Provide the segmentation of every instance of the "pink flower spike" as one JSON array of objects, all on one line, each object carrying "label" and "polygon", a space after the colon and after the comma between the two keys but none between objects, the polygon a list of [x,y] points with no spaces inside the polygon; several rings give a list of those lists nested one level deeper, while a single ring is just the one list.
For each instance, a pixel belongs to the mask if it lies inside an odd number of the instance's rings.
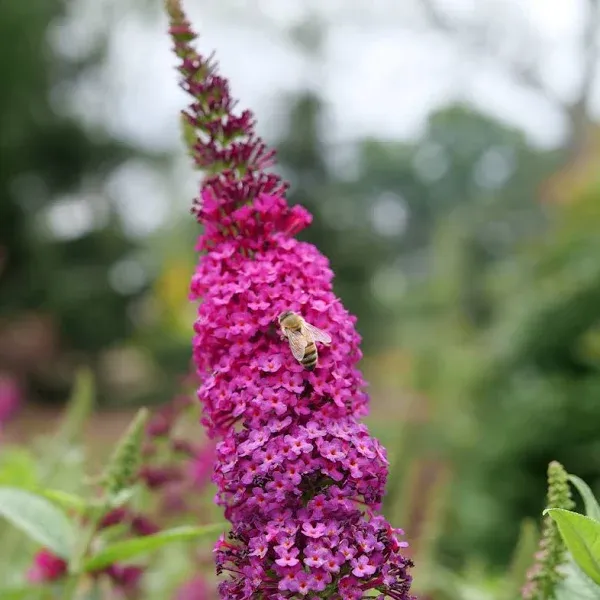
[{"label": "pink flower spike", "polygon": [[[196,38],[177,0],[166,0],[183,89],[191,96],[191,104],[185,112],[186,136],[193,161],[207,173],[192,210],[203,229],[196,247],[201,254],[191,284],[191,297],[199,302],[193,335],[193,358],[200,384],[197,396],[202,405],[202,421],[210,438],[217,440],[212,478],[217,488],[216,501],[232,525],[228,536],[219,540],[214,551],[221,598],[229,600],[308,598],[358,600],[370,595],[369,585],[396,600],[409,600],[411,562],[401,554],[401,544],[387,522],[376,513],[383,499],[388,470],[385,452],[358,420],[369,412],[364,380],[357,366],[362,356],[355,321],[333,291],[333,274],[327,259],[312,245],[292,237],[310,223],[312,217],[303,207],[290,207],[285,199],[286,183],[272,170],[275,155],[256,134],[254,118],[249,111],[237,111],[227,80],[218,74],[214,59],[200,55],[190,44]],[[281,335],[278,316],[287,311],[297,312],[311,325],[328,333],[332,344],[317,342],[318,362],[310,371],[293,356],[290,340]],[[164,484],[166,473],[152,473],[159,484]]]}]

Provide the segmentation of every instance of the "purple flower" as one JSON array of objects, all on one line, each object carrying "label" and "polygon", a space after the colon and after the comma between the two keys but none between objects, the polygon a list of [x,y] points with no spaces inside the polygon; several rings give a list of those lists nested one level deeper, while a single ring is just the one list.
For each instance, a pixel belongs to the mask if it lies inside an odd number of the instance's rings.
[{"label": "purple flower", "polygon": [[[193,137],[192,152],[198,165],[211,170],[193,210],[204,229],[197,246],[201,254],[191,285],[190,298],[200,302],[194,327],[193,356],[201,384],[197,394],[203,408],[202,422],[217,445],[213,480],[218,489],[216,500],[233,526],[229,534],[218,541],[215,548],[217,572],[231,575],[219,585],[220,596],[232,600],[249,600],[256,597],[287,599],[299,595],[361,600],[377,591],[399,600],[409,599],[411,562],[401,554],[400,533],[377,514],[384,494],[388,468],[385,451],[358,420],[368,412],[368,399],[357,363],[362,356],[354,319],[334,294],[328,261],[315,247],[291,237],[310,223],[310,215],[303,207],[289,207],[283,196],[286,186],[277,175],[264,172],[275,157],[254,133],[254,121],[250,112],[234,113],[227,81],[216,74],[215,63],[198,55],[189,44],[194,37],[177,1],[168,0],[171,28],[185,88],[195,100],[185,115]],[[277,328],[277,315],[287,310],[297,311],[310,323],[332,335],[331,346],[319,346],[318,367],[311,373],[296,361]]]},{"label": "purple flower", "polygon": [[161,488],[170,483],[180,481],[184,475],[179,466],[172,465],[166,466],[153,466],[145,465],[140,469],[139,474],[140,479],[144,482],[147,487],[152,490]]},{"label": "purple flower", "polygon": [[267,373],[274,373],[278,371],[282,366],[283,360],[282,356],[277,354],[269,357],[261,356],[257,361],[257,365],[260,370]]},{"label": "purple flower", "polygon": [[351,563],[352,569],[352,573],[357,577],[365,577],[373,574],[377,569],[376,565],[371,562],[368,555],[364,554],[357,559],[352,559]]},{"label": "purple flower", "polygon": [[321,567],[325,563],[327,558],[330,553],[328,549],[321,545],[309,543],[304,550],[304,564],[310,567]]},{"label": "purple flower", "polygon": [[123,507],[119,507],[110,511],[103,516],[100,520],[98,527],[98,529],[102,529],[111,527],[119,524],[127,520],[130,520],[130,515],[127,509]]},{"label": "purple flower", "polygon": [[67,571],[67,562],[46,549],[42,549],[35,555],[33,564],[29,569],[27,573],[27,579],[33,583],[40,583],[54,581],[60,579],[66,575]]},{"label": "purple flower", "polygon": [[299,553],[299,549],[294,547],[288,547],[279,545],[274,547],[275,552],[278,557],[275,561],[276,564],[282,566],[282,567],[287,566],[292,567],[298,565],[299,561],[297,557]]},{"label": "purple flower", "polygon": [[133,533],[137,536],[145,536],[152,535],[160,531],[160,527],[148,517],[144,515],[139,514],[132,516],[131,521],[131,529]]},{"label": "purple flower", "polygon": [[133,566],[126,566],[115,564],[108,567],[105,572],[112,580],[113,584],[124,593],[129,595],[137,591],[142,577],[144,573],[144,568]]}]

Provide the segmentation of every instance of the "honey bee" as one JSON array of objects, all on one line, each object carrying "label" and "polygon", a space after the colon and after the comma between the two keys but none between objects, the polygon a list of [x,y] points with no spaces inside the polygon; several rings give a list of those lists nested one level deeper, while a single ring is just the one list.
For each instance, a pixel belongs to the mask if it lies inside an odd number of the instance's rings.
[{"label": "honey bee", "polygon": [[315,342],[320,342],[327,345],[331,343],[331,337],[325,332],[308,323],[305,319],[298,314],[291,311],[285,311],[279,315],[278,319],[281,331],[288,340],[294,358],[306,369],[311,371],[316,368],[318,361],[318,354]]}]

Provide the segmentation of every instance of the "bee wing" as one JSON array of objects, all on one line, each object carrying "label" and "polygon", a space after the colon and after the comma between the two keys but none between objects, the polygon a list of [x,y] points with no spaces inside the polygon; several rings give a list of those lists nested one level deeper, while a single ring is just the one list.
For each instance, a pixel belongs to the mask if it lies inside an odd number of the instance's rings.
[{"label": "bee wing", "polygon": [[322,343],[328,345],[331,343],[332,339],[330,335],[324,331],[306,322],[304,323],[305,331],[309,334],[313,341]]},{"label": "bee wing", "polygon": [[287,335],[292,353],[295,359],[299,361],[304,357],[305,351],[308,341],[305,337],[301,332],[287,330],[286,335]]}]

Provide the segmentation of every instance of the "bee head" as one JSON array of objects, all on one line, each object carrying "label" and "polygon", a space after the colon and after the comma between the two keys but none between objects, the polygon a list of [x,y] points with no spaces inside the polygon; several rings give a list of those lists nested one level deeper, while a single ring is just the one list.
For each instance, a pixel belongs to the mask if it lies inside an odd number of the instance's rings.
[{"label": "bee head", "polygon": [[283,311],[278,317],[278,322],[281,324],[284,319],[285,321],[285,319],[293,314],[292,311]]}]

